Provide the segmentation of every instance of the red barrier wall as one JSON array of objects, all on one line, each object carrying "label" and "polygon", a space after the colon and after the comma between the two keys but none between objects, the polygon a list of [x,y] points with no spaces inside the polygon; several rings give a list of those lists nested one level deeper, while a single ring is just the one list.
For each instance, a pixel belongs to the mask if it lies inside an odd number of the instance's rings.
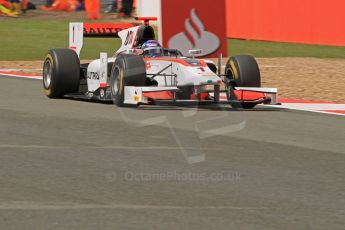
[{"label": "red barrier wall", "polygon": [[[195,49],[203,49],[203,56],[210,57],[216,57],[221,53],[226,55],[227,49],[226,29],[224,23],[219,22],[226,22],[225,0],[216,0],[218,4],[214,4],[215,0],[162,0],[162,19],[163,46],[174,49],[178,49],[185,55],[189,55],[188,50]],[[210,14],[210,5],[214,5],[212,7],[213,12]]]},{"label": "red barrier wall", "polygon": [[345,0],[227,0],[227,37],[259,40],[276,41],[300,43],[345,46]]}]

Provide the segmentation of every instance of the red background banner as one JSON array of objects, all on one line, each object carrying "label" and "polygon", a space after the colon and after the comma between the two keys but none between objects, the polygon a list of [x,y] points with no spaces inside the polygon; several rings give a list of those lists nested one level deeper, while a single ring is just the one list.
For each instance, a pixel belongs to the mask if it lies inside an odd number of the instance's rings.
[{"label": "red background banner", "polygon": [[[163,46],[168,48],[169,41],[175,36],[180,33],[186,34],[186,42],[197,43],[191,34],[187,32],[186,25],[186,20],[190,18],[192,28],[197,32],[199,37],[203,35],[198,28],[198,23],[192,20],[191,11],[194,8],[197,15],[205,26],[205,31],[209,32],[217,36],[220,42],[220,46],[211,54],[206,56],[217,56],[221,51],[225,56],[227,52],[226,22],[225,9],[225,0],[162,0],[162,18]],[[195,46],[194,48],[206,49],[213,45],[212,39],[208,39],[209,46],[204,47],[206,42],[200,42],[202,47]],[[179,47],[173,47],[175,48],[182,49]],[[208,36],[212,36],[209,33]]]},{"label": "red background banner", "polygon": [[345,0],[329,0],[325,1],[321,0],[227,0],[227,37],[260,40],[277,41],[299,43],[345,46]]}]

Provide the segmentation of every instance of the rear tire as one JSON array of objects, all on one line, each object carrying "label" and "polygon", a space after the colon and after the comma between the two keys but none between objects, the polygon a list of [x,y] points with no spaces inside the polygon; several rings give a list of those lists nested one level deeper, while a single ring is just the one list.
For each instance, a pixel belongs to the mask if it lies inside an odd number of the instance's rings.
[{"label": "rear tire", "polygon": [[111,89],[111,97],[113,101],[116,106],[120,107],[124,106],[124,86],[146,86],[146,65],[141,56],[128,54],[121,54],[117,56],[112,68],[111,75],[111,83],[110,81]]},{"label": "rear tire", "polygon": [[44,62],[43,69],[43,82],[44,92],[47,97],[52,98],[60,98],[69,93],[78,92],[80,77],[80,61],[77,55],[73,50],[67,49],[51,49],[48,53]]}]

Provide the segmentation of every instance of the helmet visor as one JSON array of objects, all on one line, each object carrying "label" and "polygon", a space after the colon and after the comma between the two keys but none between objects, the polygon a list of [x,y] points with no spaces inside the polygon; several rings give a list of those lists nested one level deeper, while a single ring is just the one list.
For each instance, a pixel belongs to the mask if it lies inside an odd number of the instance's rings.
[{"label": "helmet visor", "polygon": [[144,49],[144,54],[145,56],[149,56],[153,57],[162,56],[163,52],[161,48],[159,47],[152,47]]}]

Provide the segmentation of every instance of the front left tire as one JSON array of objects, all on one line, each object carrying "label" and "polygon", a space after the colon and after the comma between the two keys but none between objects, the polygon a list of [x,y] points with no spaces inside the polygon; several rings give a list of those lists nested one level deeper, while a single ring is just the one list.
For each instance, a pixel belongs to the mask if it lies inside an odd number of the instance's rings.
[{"label": "front left tire", "polygon": [[228,60],[226,64],[225,70],[227,94],[227,98],[231,103],[232,108],[247,108],[247,109],[255,107],[257,103],[255,102],[232,102],[236,97],[232,91],[236,87],[261,87],[261,79],[260,72],[258,64],[255,59],[255,58],[249,55],[240,55],[236,56],[231,56]]}]

